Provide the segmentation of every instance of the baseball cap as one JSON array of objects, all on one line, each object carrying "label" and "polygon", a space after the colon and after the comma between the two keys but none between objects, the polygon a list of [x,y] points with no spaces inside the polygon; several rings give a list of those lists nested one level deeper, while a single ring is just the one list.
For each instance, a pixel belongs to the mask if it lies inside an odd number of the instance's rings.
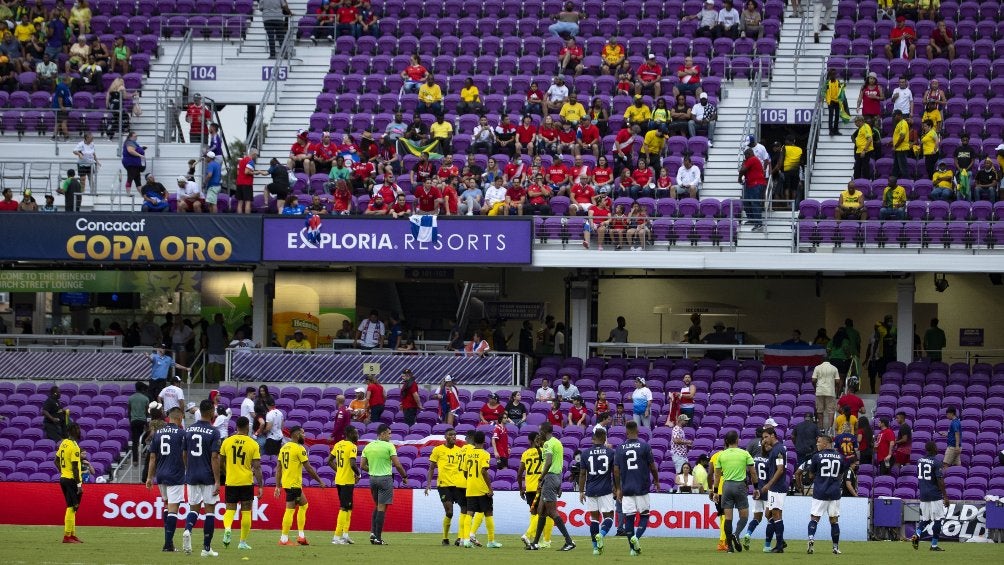
[{"label": "baseball cap", "polygon": [[219,394],[219,390],[214,389],[209,392],[209,400],[211,401],[215,401],[215,400]]},{"label": "baseball cap", "polygon": [[768,418],[763,424],[764,428],[769,427],[775,428],[779,426],[778,425],[776,421],[772,418]]},{"label": "baseball cap", "polygon": [[300,334],[298,335],[303,335],[303,331],[299,329],[298,329],[294,331],[294,335]]},{"label": "baseball cap", "polygon": [[1002,143],[995,148],[996,151],[1000,151],[1004,150],[1004,143]]},{"label": "baseball cap", "polygon": [[655,59],[657,55],[650,53],[647,58],[650,60]]},{"label": "baseball cap", "polygon": [[188,180],[186,176],[182,175],[178,177],[177,178],[177,182],[182,183],[186,183]]},{"label": "baseball cap", "polygon": [[212,159],[216,157],[216,156],[215,152],[211,151],[207,151],[205,157]]},{"label": "baseball cap", "polygon": [[751,135],[747,138],[748,145],[752,147],[752,146],[756,145],[756,140],[755,136]]},{"label": "baseball cap", "polygon": [[643,385],[647,384],[646,383],[646,381],[644,377],[638,376],[635,380]]},{"label": "baseball cap", "polygon": [[444,377],[444,381],[447,382],[452,382],[453,380],[451,376],[449,375],[447,375]]},{"label": "baseball cap", "polygon": [[357,387],[354,392],[358,394],[359,393],[365,393],[366,391],[367,390],[363,387]]},{"label": "baseball cap", "polygon": [[701,99],[708,99],[708,95],[706,92],[702,92],[699,97]]},{"label": "baseball cap", "polygon": [[196,407],[196,403],[194,402],[188,402],[186,406],[186,411],[194,411]]},{"label": "baseball cap", "polygon": [[689,421],[690,419],[691,418],[687,415],[685,414],[681,414],[677,417],[680,419],[682,419],[685,421]]},{"label": "baseball cap", "polygon": [[876,72],[871,72],[868,74],[868,78],[878,78]]}]

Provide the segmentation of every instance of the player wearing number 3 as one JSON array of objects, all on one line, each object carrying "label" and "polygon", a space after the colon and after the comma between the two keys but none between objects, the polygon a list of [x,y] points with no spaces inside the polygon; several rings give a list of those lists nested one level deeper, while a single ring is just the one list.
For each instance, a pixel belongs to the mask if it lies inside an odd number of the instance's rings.
[{"label": "player wearing number 3", "polygon": [[251,549],[247,542],[251,527],[252,513],[252,506],[255,496],[255,486],[258,487],[257,496],[262,497],[263,480],[260,461],[260,446],[249,434],[250,421],[244,416],[237,419],[237,433],[224,440],[219,452],[226,463],[226,481],[225,498],[226,508],[224,516],[224,531],[223,544],[228,548],[231,541],[231,529],[238,503],[241,507],[241,531],[238,549],[247,550]]},{"label": "player wearing number 3", "polygon": [[156,431],[152,439],[149,469],[146,485],[149,490],[153,487],[155,475],[162,499],[167,503],[167,511],[164,515],[165,542],[163,548],[163,552],[175,552],[173,540],[177,524],[179,505],[184,500],[185,478],[185,433],[181,426],[184,411],[176,405],[168,411],[168,423]]},{"label": "player wearing number 3", "polygon": [[[590,516],[590,531],[594,549],[593,555],[601,555],[604,547],[604,539],[612,528],[615,505],[614,500],[620,493],[620,482],[618,469],[614,464],[615,452],[606,446],[606,430],[598,427],[593,431],[592,446],[583,456],[579,480],[580,503],[585,503]],[[602,518],[602,528],[599,522]]]},{"label": "player wearing number 3", "polygon": [[302,427],[294,426],[289,429],[290,440],[281,448],[278,457],[277,475],[274,496],[278,497],[280,493],[280,486],[285,490],[286,506],[282,522],[282,527],[279,545],[284,546],[293,546],[293,542],[288,538],[295,514],[297,523],[298,533],[297,544],[305,546],[309,544],[305,536],[306,515],[309,505],[307,499],[302,490],[304,468],[318,484],[321,489],[325,486],[313,466],[309,463],[307,450],[304,446],[304,435]]},{"label": "player wearing number 3", "polygon": [[812,502],[808,527],[808,542],[807,553],[811,555],[814,551],[814,539],[819,519],[824,514],[828,516],[831,525],[832,553],[840,555],[839,540],[840,530],[839,526],[840,504],[846,468],[843,457],[833,446],[833,438],[827,435],[820,435],[817,439],[817,452],[797,470],[795,476],[796,484],[801,490],[801,477],[804,471],[814,474]]},{"label": "player wearing number 3", "polygon": [[216,415],[215,404],[209,400],[204,400],[199,404],[200,420],[186,429],[185,436],[187,459],[186,481],[188,492],[189,511],[183,535],[183,548],[186,553],[192,553],[191,535],[200,514],[205,516],[204,520],[202,557],[214,557],[219,555],[210,548],[215,528],[215,507],[219,499],[220,481],[220,459],[221,433],[212,423]]}]

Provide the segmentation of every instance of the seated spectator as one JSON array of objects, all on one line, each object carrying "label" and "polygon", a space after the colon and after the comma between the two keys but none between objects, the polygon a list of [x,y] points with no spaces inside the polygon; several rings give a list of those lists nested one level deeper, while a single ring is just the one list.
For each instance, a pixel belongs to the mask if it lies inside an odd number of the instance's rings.
[{"label": "seated spectator", "polygon": [[672,198],[673,188],[673,182],[669,174],[669,170],[666,168],[662,168],[659,173],[659,175],[655,182],[654,193],[654,198]]},{"label": "seated spectator", "polygon": [[631,251],[640,251],[644,250],[651,236],[651,232],[650,219],[646,207],[642,206],[635,202],[632,206],[628,216],[626,235],[626,244],[631,247]]},{"label": "seated spectator", "polygon": [[416,205],[415,210],[415,214],[438,214],[443,207],[442,193],[436,184],[429,179],[416,185],[413,193]]},{"label": "seated spectator", "polygon": [[430,74],[428,74],[425,81],[418,90],[418,103],[416,111],[418,114],[429,113],[439,116],[443,111],[442,107],[443,95],[440,86],[434,82],[434,77]]},{"label": "seated spectator", "polygon": [[661,96],[661,82],[663,75],[662,67],[658,64],[655,54],[649,54],[645,62],[641,63],[636,71],[635,94],[641,94],[650,93],[653,97],[657,98]]},{"label": "seated spectator", "polygon": [[489,184],[494,183],[496,179],[500,179],[504,180],[504,172],[499,167],[496,160],[491,156],[488,160],[487,167],[481,176],[483,184]]},{"label": "seated spectator", "polygon": [[90,54],[94,56],[97,63],[102,66],[102,68],[111,68],[111,54],[105,45],[95,37],[92,42]]},{"label": "seated spectator", "polygon": [[177,210],[179,213],[190,212],[201,212],[204,204],[202,193],[197,183],[184,176],[177,177],[178,191]]},{"label": "seated spectator", "polygon": [[419,56],[417,53],[411,55],[410,64],[400,73],[404,80],[403,93],[418,93],[421,86],[426,83],[429,74],[426,68],[421,64]]},{"label": "seated spectator", "polygon": [[66,63],[66,72],[71,72],[71,67],[76,66],[79,70],[79,67],[87,62],[92,52],[91,47],[86,41],[86,35],[78,35],[78,41],[72,44],[69,49],[69,57]]},{"label": "seated spectator", "polygon": [[566,121],[562,121],[557,134],[556,152],[559,154],[571,154],[574,152],[576,141],[576,133],[571,122]]},{"label": "seated spectator", "polygon": [[943,58],[950,60],[954,60],[956,51],[953,31],[948,29],[944,20],[937,21],[937,27],[931,32],[930,39],[926,49],[928,59]]},{"label": "seated spectator", "polygon": [[26,189],[23,194],[22,199],[19,203],[17,211],[24,212],[34,212],[38,211],[38,207],[37,202],[34,198],[30,189]]},{"label": "seated spectator", "polygon": [[703,91],[701,87],[701,70],[699,66],[695,64],[692,57],[688,55],[685,57],[683,65],[678,68],[677,75],[679,80],[678,84],[674,86],[673,91],[674,97],[678,97],[681,93],[693,96],[699,96]]},{"label": "seated spectator", "polygon": [[560,12],[553,17],[556,23],[549,26],[549,31],[553,34],[560,37],[567,38],[577,36],[579,32],[579,27],[578,22],[584,19],[584,15],[575,9],[574,5],[570,2],[566,2]]},{"label": "seated spectator", "polygon": [[564,164],[562,160],[556,159],[545,171],[548,186],[554,195],[567,195],[574,177],[570,176],[568,168]]},{"label": "seated spectator", "polygon": [[349,411],[351,412],[353,420],[359,422],[368,422],[370,418],[368,406],[367,402],[365,398],[366,394],[366,387],[359,387],[355,389],[355,398],[349,403]]},{"label": "seated spectator", "polygon": [[297,139],[291,147],[287,164],[287,169],[296,172],[302,172],[309,177],[314,174],[315,170],[312,157],[313,157],[308,139],[308,133],[304,130],[300,130],[297,135]]},{"label": "seated spectator", "polygon": [[551,401],[551,407],[547,414],[547,419],[553,427],[558,428],[563,427],[565,420],[564,416],[561,411],[561,402],[555,399]]},{"label": "seated spectator", "polygon": [[683,164],[679,168],[676,177],[676,182],[675,193],[676,197],[683,195],[697,199],[702,184],[701,177],[701,170],[693,163],[690,154],[684,155]]},{"label": "seated spectator", "polygon": [[445,116],[441,112],[436,115],[436,121],[429,126],[430,132],[432,139],[439,142],[438,151],[442,153],[448,153],[452,152],[452,141],[454,132],[452,123],[445,121]]},{"label": "seated spectator", "polygon": [[696,481],[689,462],[684,462],[679,473],[675,475],[675,481],[677,492],[682,493],[690,493],[698,491],[701,487]]},{"label": "seated spectator", "polygon": [[930,194],[930,200],[940,200],[948,202],[955,200],[958,188],[954,172],[948,169],[948,164],[944,159],[938,162],[936,171],[932,174],[933,188]]},{"label": "seated spectator", "polygon": [[480,214],[483,202],[483,194],[473,178],[464,179],[464,190],[459,196],[459,213],[463,215],[475,215]]},{"label": "seated spectator", "polygon": [[359,17],[358,10],[351,0],[343,0],[342,4],[336,9],[336,33],[338,37],[350,35],[358,39],[360,30],[358,25]]},{"label": "seated spectator", "polygon": [[521,185],[517,183],[512,183],[506,190],[506,195],[502,210],[502,215],[519,216],[523,215],[524,209],[527,202],[527,190]]},{"label": "seated spectator", "polygon": [[346,165],[344,156],[338,154],[334,159],[334,163],[330,168],[328,174],[330,181],[334,182],[341,181],[350,181],[352,174],[352,168]]},{"label": "seated spectator", "polygon": [[528,115],[524,115],[521,120],[521,124],[516,127],[515,153],[519,155],[526,154],[533,156],[537,139],[537,127],[533,125],[532,118]]},{"label": "seated spectator", "polygon": [[543,115],[544,113],[543,109],[546,102],[546,94],[539,87],[536,81],[531,83],[526,95],[526,102],[524,103],[523,112],[525,114],[532,114]]},{"label": "seated spectator", "polygon": [[358,28],[360,35],[367,35],[379,38],[381,33],[380,31],[379,20],[369,2],[360,2],[358,8],[359,17],[358,20]]},{"label": "seated spectator", "polygon": [[538,136],[535,147],[535,156],[543,154],[558,155],[558,148],[560,128],[553,120],[550,116],[545,116],[542,124],[538,129]]},{"label": "seated spectator", "polygon": [[888,179],[888,186],[883,190],[882,203],[880,211],[880,219],[885,220],[905,220],[905,216],[907,195],[905,189],[899,185],[897,177],[893,176]]},{"label": "seated spectator", "polygon": [[606,136],[609,132],[609,109],[603,104],[603,100],[597,97],[593,99],[591,106],[589,107],[587,117],[598,129],[601,136]]},{"label": "seated spectator", "polygon": [[847,182],[847,188],[841,192],[838,201],[838,205],[835,211],[835,220],[851,219],[856,220],[863,220],[867,219],[867,213],[863,205],[864,201],[864,196],[862,192],[858,191],[853,181]]},{"label": "seated spectator", "polygon": [[[561,107],[559,114],[564,121],[570,124],[574,127],[581,120],[588,115],[584,107],[578,100],[576,94],[572,93],[568,97],[566,101]],[[503,114],[503,119],[507,116]]]},{"label": "seated spectator", "polygon": [[306,207],[305,213],[309,215],[328,215],[328,210],[325,204],[321,201],[320,196],[316,195],[311,196],[311,201],[310,205]]},{"label": "seated spectator", "polygon": [[[103,73],[103,69],[93,55],[89,55],[84,63],[79,68],[79,78],[74,80],[74,86],[77,91],[84,91],[99,92],[104,88],[102,79]],[[121,90],[117,91],[113,91],[110,86],[105,97],[114,92],[123,92],[125,97],[133,97],[125,90],[123,78],[119,77],[116,81],[121,81]],[[129,116],[127,112],[123,112],[123,121],[128,120]],[[118,108],[112,108],[106,103],[106,104],[113,113],[117,114]],[[114,116],[117,124],[118,115]]]},{"label": "seated spectator", "polygon": [[918,7],[918,18],[921,20],[936,20],[941,8],[941,0],[919,0]]},{"label": "seated spectator", "polygon": [[315,16],[316,24],[311,36],[312,42],[316,45],[318,39],[326,39],[333,44],[336,31],[335,25],[337,13],[337,9],[331,4],[330,0],[323,0],[315,11]]},{"label": "seated spectator", "polygon": [[526,203],[524,207],[524,215],[532,215],[549,216],[553,213],[548,203],[551,196],[551,192],[547,185],[543,182],[543,177],[539,175],[532,182],[527,180],[526,195]]},{"label": "seated spectator", "polygon": [[611,194],[613,198],[631,197],[632,192],[637,192],[637,187],[633,178],[631,169],[625,168],[621,170],[621,174],[615,181],[613,189]]},{"label": "seated spectator", "polygon": [[[550,385],[549,381],[546,379],[542,379],[540,386],[535,393],[535,401],[540,402],[552,402],[556,397],[556,392]],[[525,323],[529,325],[529,322]]]},{"label": "seated spectator", "polygon": [[112,49],[111,63],[109,67],[111,72],[116,72],[122,75],[130,73],[130,63],[131,51],[128,46],[124,44],[124,38],[121,36],[117,36]]},{"label": "seated spectator", "polygon": [[709,147],[713,147],[714,133],[717,120],[717,106],[709,101],[707,92],[703,92],[698,96],[698,101],[691,109],[691,113],[692,117],[688,124],[688,130],[691,137],[695,136],[700,128],[706,131],[706,135]]},{"label": "seated spectator", "polygon": [[388,215],[390,211],[390,206],[385,203],[382,193],[378,193],[373,196],[364,212],[364,215]]},{"label": "seated spectator", "polygon": [[461,100],[457,106],[457,113],[462,115],[465,114],[479,114],[483,113],[484,107],[480,96],[480,92],[478,88],[474,83],[472,77],[467,77],[465,81],[460,93]]},{"label": "seated spectator", "polygon": [[395,219],[400,218],[407,217],[414,213],[413,206],[407,202],[406,197],[403,193],[397,195],[393,205],[390,206],[389,211],[389,215]]},{"label": "seated spectator", "polygon": [[43,59],[36,66],[34,70],[36,77],[35,89],[49,91],[53,90],[55,85],[55,79],[58,73],[58,68],[55,62],[52,61],[48,54],[43,54]]},{"label": "seated spectator", "polygon": [[312,160],[314,167],[314,174],[325,174],[330,175],[337,156],[344,161],[344,157],[336,154],[339,152],[339,147],[332,142],[330,132],[324,131],[320,141],[309,146],[309,151],[312,155]]},{"label": "seated spectator", "polygon": [[[630,196],[635,199],[642,197],[652,197],[655,191],[654,176],[654,169],[650,168],[644,159],[640,159],[637,168],[632,172],[631,177],[634,182]],[[658,135],[658,131],[654,132]]]},{"label": "seated spectator", "polygon": [[598,198],[606,200],[606,195],[598,196],[592,185],[589,184],[588,179],[580,178],[569,190],[571,203],[569,210],[569,215],[576,215],[581,212],[587,214],[589,210],[596,202]]},{"label": "seated spectator", "polygon": [[898,17],[903,17],[912,22],[918,21],[918,0],[898,0],[896,6],[896,13]]},{"label": "seated spectator", "polygon": [[652,110],[644,103],[642,95],[636,94],[632,105],[627,107],[623,115],[625,122],[625,127],[629,128],[636,125],[640,130],[645,131],[649,130],[649,125],[652,119]]},{"label": "seated spectator", "polygon": [[512,157],[515,155],[516,132],[516,126],[512,124],[508,114],[503,114],[500,119],[500,123],[494,128],[494,137],[495,141],[494,148],[494,153],[504,153]]},{"label": "seated spectator", "polygon": [[507,191],[504,185],[503,179],[501,175],[495,177],[493,181],[485,188],[484,204],[481,209],[482,214],[491,216],[502,215],[506,215]]},{"label": "seated spectator", "polygon": [[595,204],[589,208],[587,213],[588,217],[587,221],[583,225],[583,239],[582,244],[584,248],[589,249],[591,233],[597,233],[597,250],[603,251],[603,240],[609,227],[610,211],[608,205],[609,199],[603,196],[595,198]]},{"label": "seated spectator", "polygon": [[570,426],[576,426],[585,429],[588,424],[588,419],[589,413],[580,396],[576,396],[572,398],[572,406],[569,411],[568,424]]},{"label": "seated spectator", "polygon": [[972,167],[974,162],[977,158],[979,151],[974,146],[970,144],[970,134],[963,132],[960,137],[960,144],[956,149],[954,155],[955,164],[959,171],[969,171]]},{"label": "seated spectator", "polygon": [[338,215],[348,215],[352,213],[352,194],[346,181],[336,181],[333,193],[332,213]]},{"label": "seated spectator", "polygon": [[304,215],[306,212],[306,207],[300,204],[298,196],[294,194],[287,195],[286,201],[281,213],[283,215],[290,215],[295,216]]},{"label": "seated spectator", "polygon": [[608,37],[606,45],[603,48],[601,55],[603,62],[601,66],[601,73],[604,75],[611,75],[618,76],[629,71],[629,67],[627,63],[626,50],[617,37],[612,35]]},{"label": "seated spectator", "polygon": [[37,210],[44,212],[57,212],[58,208],[54,204],[54,196],[51,194],[46,194],[44,197],[45,201],[44,205]]},{"label": "seated spectator", "polygon": [[472,153],[489,155],[493,153],[493,149],[496,141],[493,127],[491,127],[486,116],[482,115],[479,119],[479,122],[472,132],[470,149]]},{"label": "seated spectator", "polygon": [[998,186],[1000,182],[1000,174],[994,166],[993,160],[988,156],[983,160],[981,165],[976,171],[973,176],[975,182],[972,194],[973,201],[981,201],[979,200],[994,202],[998,201]]},{"label": "seated spectator", "polygon": [[915,29],[910,25],[907,24],[907,18],[899,14],[896,19],[896,25],[891,32],[890,37],[890,43],[885,46],[885,52],[888,59],[900,58],[911,59],[915,58],[915,45],[917,37]]},{"label": "seated spectator", "polygon": [[728,37],[734,39],[739,38],[740,26],[740,14],[733,4],[733,0],[725,0],[723,7],[717,14],[716,27],[714,33],[714,37]]},{"label": "seated spectator", "polygon": [[374,163],[365,161],[351,163],[351,174],[349,178],[354,189],[358,192],[369,193],[375,184],[376,170]]},{"label": "seated spectator", "polygon": [[[46,45],[38,35],[34,35],[30,41],[22,46],[23,57],[26,64],[32,67],[41,61],[42,57],[47,51]],[[48,50],[50,58],[57,57],[63,52],[61,44],[58,50]]]},{"label": "seated spectator", "polygon": [[4,188],[2,193],[3,199],[0,203],[0,212],[15,212],[19,210],[19,203],[13,199],[13,194],[11,188]]},{"label": "seated spectator", "polygon": [[667,127],[665,133],[670,134],[690,136],[690,123],[693,118],[691,108],[687,103],[686,96],[679,94],[676,98],[674,105],[669,109],[670,121]]},{"label": "seated spectator", "polygon": [[609,165],[606,155],[602,155],[598,157],[596,166],[592,171],[592,175],[590,181],[598,193],[607,194],[611,191],[613,182],[613,170]]},{"label": "seated spectator", "polygon": [[553,79],[553,83],[549,86],[543,103],[545,112],[549,114],[560,110],[565,103],[569,96],[569,90],[565,83],[564,77],[560,75]]},{"label": "seated spectator", "polygon": [[582,62],[584,55],[582,47],[576,44],[574,37],[569,37],[566,41],[565,45],[559,50],[558,57],[560,70],[565,73],[571,73],[575,76],[579,76],[583,70]]},{"label": "seated spectator", "polygon": [[664,132],[664,133],[668,131],[670,120],[670,113],[665,98],[660,97],[656,102],[655,108],[652,109],[652,117],[647,126],[648,130],[658,129]]},{"label": "seated spectator", "polygon": [[527,415],[529,411],[526,405],[521,400],[521,396],[519,391],[513,391],[510,396],[509,400],[505,407],[505,413],[508,420],[519,428],[526,420]]},{"label": "seated spectator", "polygon": [[741,37],[745,37],[757,40],[763,37],[764,30],[762,23],[762,16],[755,0],[748,0],[741,14],[740,27]]},{"label": "seated spectator", "polygon": [[705,0],[704,4],[700,11],[696,14],[685,16],[680,21],[694,20],[698,20],[698,28],[696,33],[696,37],[700,37],[715,38],[715,29],[718,22],[718,13],[714,7],[714,0]]},{"label": "seated spectator", "polygon": [[634,88],[634,83],[631,76],[631,72],[627,71],[619,75],[617,85],[616,83],[614,95],[629,95],[633,94]]}]

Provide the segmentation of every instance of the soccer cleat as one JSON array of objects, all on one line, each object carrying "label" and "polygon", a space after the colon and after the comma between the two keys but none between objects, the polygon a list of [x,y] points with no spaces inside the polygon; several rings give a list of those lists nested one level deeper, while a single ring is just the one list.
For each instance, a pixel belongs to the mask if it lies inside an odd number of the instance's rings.
[{"label": "soccer cleat", "polygon": [[187,554],[191,554],[192,550],[191,535],[191,531],[186,529],[183,533],[183,551]]},{"label": "soccer cleat", "polygon": [[476,538],[476,537],[471,536],[467,542],[465,543],[465,547],[472,547],[470,546],[478,547],[482,547],[482,545]]},{"label": "soccer cleat", "polygon": [[832,553],[836,555],[840,555],[841,553],[841,552],[837,546],[833,546],[832,551]]},{"label": "soccer cleat", "polygon": [[241,550],[251,550],[252,548],[251,546],[244,541],[240,541],[238,545],[238,549]]},{"label": "soccer cleat", "polygon": [[303,538],[302,536],[297,538],[296,543],[299,545],[304,546],[308,546],[309,544],[308,540],[304,537]]},{"label": "soccer cleat", "polygon": [[375,533],[372,533],[371,531],[369,538],[371,542],[376,539],[377,539]]},{"label": "soccer cleat", "polygon": [[166,545],[162,548],[162,552],[174,552],[176,551],[173,545]]},{"label": "soccer cleat", "polygon": [[601,534],[596,537],[596,547],[599,551],[601,555],[604,547],[604,536]]},{"label": "soccer cleat", "polygon": [[466,548],[471,548],[474,546],[473,545],[470,540],[465,540],[463,543],[463,547]]},{"label": "soccer cleat", "polygon": [[534,543],[530,543],[525,546],[525,550],[536,551],[540,549],[539,545]]},{"label": "soccer cleat", "polygon": [[915,533],[910,539],[913,549],[918,550],[919,548],[919,537]]},{"label": "soccer cleat", "polygon": [[383,540],[379,538],[375,538],[377,539],[371,540],[371,544],[374,545],[389,545],[388,543]]},{"label": "soccer cleat", "polygon": [[576,548],[576,545],[572,542],[568,542],[563,545],[560,549],[560,551],[570,551]]},{"label": "soccer cleat", "polygon": [[207,549],[203,549],[200,554],[202,558],[209,557],[218,557],[219,553],[211,549],[205,550]]},{"label": "soccer cleat", "polygon": [[71,536],[65,536],[64,534],[63,538],[62,543],[68,543],[66,544],[76,543],[72,540]]},{"label": "soccer cleat", "polygon": [[636,551],[632,549],[629,554],[631,556],[637,556],[639,555]]},{"label": "soccer cleat", "polygon": [[784,548],[782,547],[776,547],[771,550],[771,553],[784,553]]},{"label": "soccer cleat", "polygon": [[280,540],[278,543],[279,546],[293,546],[295,545],[293,541],[288,539],[284,541]]},{"label": "soccer cleat", "polygon": [[594,547],[593,551],[593,555],[597,556],[602,554],[601,553],[600,550]]},{"label": "soccer cleat", "polygon": [[523,543],[525,548],[529,549],[532,544],[533,546],[533,544],[529,537],[524,534],[520,538]]},{"label": "soccer cleat", "polygon": [[341,539],[344,545],[350,545],[354,544],[354,541],[347,535],[349,534],[343,534],[342,538]]},{"label": "soccer cleat", "polygon": [[453,545],[458,547],[462,546],[462,540],[459,538],[458,538],[454,541]]},{"label": "soccer cleat", "polygon": [[344,544],[343,540],[339,537],[333,537],[331,541],[331,544],[336,545],[340,545]]},{"label": "soccer cleat", "polygon": [[79,544],[84,542],[78,538],[75,534],[74,534],[70,536],[72,543],[76,543]]},{"label": "soccer cleat", "polygon": [[495,548],[501,548],[502,544],[498,542],[493,541],[487,543],[486,547],[490,549]]},{"label": "soccer cleat", "polygon": [[632,549],[636,551],[639,554],[641,554],[641,551],[639,539],[635,536],[629,537],[629,543]]},{"label": "soccer cleat", "polygon": [[224,531],[223,536],[222,542],[223,542],[225,548],[229,547],[229,546],[231,542],[231,530],[228,529]]},{"label": "soccer cleat", "polygon": [[814,552],[814,540],[810,540],[808,541],[807,550],[807,554],[813,554]]},{"label": "soccer cleat", "polygon": [[946,551],[941,547],[937,545],[932,545],[929,550],[930,551],[943,552]]},{"label": "soccer cleat", "polygon": [[543,541],[538,544],[540,548],[544,549],[548,549],[551,548],[552,544],[550,541]]},{"label": "soccer cleat", "polygon": [[743,548],[739,539],[733,535],[734,536],[730,536],[731,538],[732,547],[734,548],[735,552],[739,553],[742,552]]},{"label": "soccer cleat", "polygon": [[728,545],[726,541],[719,541],[717,547],[717,551],[722,552],[727,551],[729,546]]},{"label": "soccer cleat", "polygon": [[449,539],[443,539],[442,541],[442,545],[445,546],[449,546],[450,544],[450,543]]},{"label": "soccer cleat", "polygon": [[763,548],[763,553],[771,553],[772,551],[772,550],[771,546],[767,545],[766,544]]},{"label": "soccer cleat", "polygon": [[742,545],[745,550],[748,551],[750,550],[751,541],[751,537],[748,532],[742,536]]}]

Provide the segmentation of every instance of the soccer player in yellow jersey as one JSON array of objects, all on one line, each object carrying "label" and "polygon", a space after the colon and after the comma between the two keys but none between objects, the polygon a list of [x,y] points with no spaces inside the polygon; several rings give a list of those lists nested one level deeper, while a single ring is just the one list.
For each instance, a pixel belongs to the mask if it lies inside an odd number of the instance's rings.
[{"label": "soccer player in yellow jersey", "polygon": [[472,521],[469,538],[464,541],[464,547],[468,548],[481,545],[476,540],[475,535],[483,518],[487,531],[487,548],[501,548],[502,544],[495,541],[495,528],[493,514],[493,492],[488,471],[491,465],[489,453],[484,449],[485,437],[484,431],[474,431],[472,448],[464,459],[464,472],[467,477],[467,485],[465,494],[467,499],[467,513]]},{"label": "soccer player in yellow jersey", "polygon": [[327,461],[327,465],[335,471],[335,487],[338,495],[340,508],[333,537],[332,544],[341,545],[349,545],[354,543],[349,536],[353,503],[354,488],[361,474],[357,460],[358,456],[357,445],[359,434],[357,428],[349,424],[344,430],[345,438],[334,445]]},{"label": "soccer player in yellow jersey", "polygon": [[[524,534],[524,543],[528,543],[536,533],[538,518],[537,512],[539,483],[543,473],[543,459],[541,451],[541,441],[537,432],[531,432],[527,435],[531,446],[525,450],[521,456],[520,467],[517,473],[517,479],[521,496],[528,504],[530,508],[530,522],[528,528]],[[549,547],[551,542],[551,535],[553,528],[553,520],[546,518],[542,547]]]},{"label": "soccer player in yellow jersey", "polygon": [[224,528],[223,544],[228,548],[231,541],[231,529],[238,504],[241,506],[240,522],[241,526],[240,541],[237,549],[251,550],[246,541],[250,532],[252,516],[252,506],[255,496],[254,486],[258,487],[257,496],[261,497],[264,483],[260,463],[260,448],[257,442],[249,436],[250,421],[244,416],[237,419],[237,432],[224,440],[220,449],[221,458],[225,461],[226,473]]},{"label": "soccer player in yellow jersey", "polygon": [[284,546],[291,546],[295,544],[288,538],[295,514],[297,523],[298,533],[297,544],[305,546],[309,544],[305,536],[305,528],[306,516],[309,505],[307,499],[302,490],[304,468],[322,489],[325,486],[316,471],[309,462],[307,450],[304,446],[304,435],[302,427],[294,426],[288,430],[290,440],[280,450],[278,455],[277,478],[274,496],[278,497],[280,493],[280,483],[286,494],[286,507],[282,521],[282,528],[279,545]]},{"label": "soccer player in yellow jersey", "polygon": [[[430,455],[430,460],[435,466],[429,466],[425,495],[428,496],[432,485],[432,479],[434,471],[438,471],[437,489],[444,509],[442,546],[450,546],[449,533],[452,521],[454,505],[460,504],[462,515],[466,513],[466,481],[461,479],[462,472],[460,468],[461,447],[456,444],[456,431],[451,427],[445,434],[445,443],[435,447]],[[461,482],[465,483],[464,487],[458,486]],[[461,540],[458,532],[458,545]]]},{"label": "soccer player in yellow jersey", "polygon": [[465,461],[473,449],[473,430],[468,432],[465,436],[464,445],[460,447],[460,456],[458,467],[460,472],[457,478],[457,486],[459,490],[465,493],[463,501],[460,505],[461,509],[461,513],[459,521],[458,538],[455,542],[455,546],[461,546],[464,540],[469,538],[471,521],[467,511],[467,504],[466,493],[467,481]]},{"label": "soccer player in yellow jersey", "polygon": [[55,463],[60,472],[60,485],[66,504],[66,509],[64,519],[64,532],[63,543],[83,543],[75,534],[75,520],[82,496],[82,462],[81,453],[78,443],[80,439],[80,429],[78,424],[72,422],[67,429],[68,438],[62,440],[59,445],[55,459]]},{"label": "soccer player in yellow jersey", "polygon": [[710,457],[708,468],[708,481],[711,488],[708,495],[715,504],[720,528],[720,536],[717,551],[728,551],[728,545],[726,539],[724,516],[724,511],[721,505],[720,498],[723,481],[721,474],[716,471],[715,467],[721,451],[717,451]]}]

